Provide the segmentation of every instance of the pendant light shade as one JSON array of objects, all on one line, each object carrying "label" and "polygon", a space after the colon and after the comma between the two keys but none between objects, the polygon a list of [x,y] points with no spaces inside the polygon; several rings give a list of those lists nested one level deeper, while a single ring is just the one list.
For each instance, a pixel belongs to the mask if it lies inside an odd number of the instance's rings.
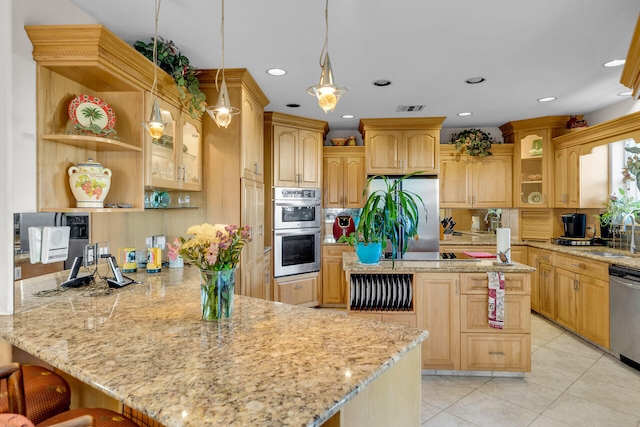
[{"label": "pendant light shade", "polygon": [[342,95],[347,92],[347,89],[341,86],[335,84],[328,52],[325,55],[319,84],[311,87],[307,91],[309,94],[317,97],[319,106],[326,112],[333,111]]},{"label": "pendant light shade", "polygon": [[162,120],[160,108],[158,103],[158,99],[156,97],[149,121],[144,124],[146,129],[149,134],[154,140],[158,140],[162,137],[164,130],[165,124]]},{"label": "pendant light shade", "polygon": [[144,123],[145,128],[151,137],[155,140],[159,140],[163,135],[165,124],[162,120],[161,113],[156,92],[157,82],[157,49],[158,27],[158,18],[161,4],[161,0],[155,0],[155,24],[153,50],[154,78],[151,93],[155,98],[149,121]]},{"label": "pendant light shade", "polygon": [[215,106],[205,109],[219,127],[226,129],[231,122],[232,117],[240,113],[239,109],[230,105],[230,104],[226,82],[223,77],[220,87],[219,94]]},{"label": "pendant light shade", "polygon": [[317,97],[319,106],[326,112],[333,111],[342,95],[347,92],[346,88],[335,84],[331,64],[329,57],[328,50],[328,0],[326,0],[325,17],[326,30],[325,37],[325,42],[320,57],[320,66],[322,69],[319,84],[308,88],[307,93]]},{"label": "pendant light shade", "polygon": [[[224,0],[222,0],[221,36],[222,44],[222,59],[221,68],[218,69],[215,80],[217,89],[220,91],[215,105],[211,107],[207,107],[206,110],[217,125],[221,128],[227,128],[231,121],[233,116],[241,113],[240,109],[231,106],[224,74]],[[222,78],[219,89],[218,87],[218,75],[221,71]]]}]

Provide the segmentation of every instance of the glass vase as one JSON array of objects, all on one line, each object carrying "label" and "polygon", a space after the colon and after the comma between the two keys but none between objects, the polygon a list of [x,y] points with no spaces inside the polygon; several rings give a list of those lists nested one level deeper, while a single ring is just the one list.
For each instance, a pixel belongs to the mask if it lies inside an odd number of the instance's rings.
[{"label": "glass vase", "polygon": [[233,312],[233,305],[235,282],[235,275],[236,269],[221,270],[219,271],[201,270],[200,276],[201,280],[201,307],[202,319],[209,321],[217,321],[231,317]]}]

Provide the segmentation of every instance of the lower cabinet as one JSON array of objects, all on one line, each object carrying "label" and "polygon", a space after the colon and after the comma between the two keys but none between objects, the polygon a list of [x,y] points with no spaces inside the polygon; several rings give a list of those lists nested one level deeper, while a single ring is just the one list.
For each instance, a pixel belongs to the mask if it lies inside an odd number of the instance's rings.
[{"label": "lower cabinet", "polygon": [[318,305],[318,285],[319,273],[316,272],[278,278],[274,279],[274,300],[281,302],[295,305],[312,307]]},{"label": "lower cabinet", "polygon": [[345,252],[353,252],[353,247],[346,245],[324,245],[322,249],[322,294],[321,303],[324,305],[337,305],[344,306],[346,303],[346,278],[343,270],[342,255]]},{"label": "lower cabinet", "polygon": [[[532,301],[532,309],[547,318],[575,332],[585,338],[606,348],[610,348],[608,264],[548,250],[539,250],[538,265],[528,264],[537,268],[538,294],[537,305]],[[535,253],[529,248],[530,254]],[[534,260],[530,257],[530,263]]]},{"label": "lower cabinet", "polygon": [[527,261],[523,263],[535,268],[536,268],[536,272],[531,275],[531,309],[537,312],[539,309],[539,274],[540,265],[539,253],[540,255],[539,249],[529,247],[527,253]]},{"label": "lower cabinet", "polygon": [[526,334],[505,334],[498,336],[494,334],[472,333],[463,333],[461,341],[462,353],[461,370],[484,371],[515,371],[520,372],[524,371],[529,372],[530,368],[531,350],[530,335]]},{"label": "lower cabinet", "polygon": [[417,319],[419,328],[428,330],[429,336],[422,344],[422,368],[440,370],[460,370],[460,281],[459,274],[451,273],[417,274],[416,304],[417,308]]}]

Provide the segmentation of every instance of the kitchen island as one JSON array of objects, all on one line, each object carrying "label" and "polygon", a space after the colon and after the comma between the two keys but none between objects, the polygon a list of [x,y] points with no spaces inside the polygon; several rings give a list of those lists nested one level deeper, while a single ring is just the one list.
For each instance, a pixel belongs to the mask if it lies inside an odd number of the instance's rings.
[{"label": "kitchen island", "polygon": [[[420,422],[420,344],[429,334],[423,330],[345,316],[339,313],[299,307],[236,295],[233,318],[218,323],[201,321],[199,271],[187,266],[181,269],[165,269],[160,274],[128,273],[128,277],[144,282],[107,292],[104,286],[61,291],[58,286],[65,278],[62,272],[17,282],[16,314],[0,317],[0,336],[14,346],[131,408],[167,426],[285,426],[386,426],[400,420],[401,424],[418,426]],[[32,296],[39,290],[43,296]]]},{"label": "kitchen island", "polygon": [[[495,265],[495,259],[465,259],[418,261],[398,261],[382,260],[376,265],[361,264],[354,253],[343,253],[343,265],[346,275],[347,311],[349,315],[427,329],[429,333],[429,339],[422,343],[422,372],[442,374],[465,374],[521,376],[531,369],[530,317],[531,303],[531,275],[536,269],[516,262],[511,265]],[[488,272],[503,272],[505,277],[504,322],[502,329],[490,328],[488,320]]]}]

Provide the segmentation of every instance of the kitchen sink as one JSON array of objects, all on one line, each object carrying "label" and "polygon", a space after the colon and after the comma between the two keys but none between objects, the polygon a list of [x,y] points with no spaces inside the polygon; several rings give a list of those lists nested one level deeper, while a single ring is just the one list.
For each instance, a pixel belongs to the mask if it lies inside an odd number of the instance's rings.
[{"label": "kitchen sink", "polygon": [[630,256],[618,253],[611,252],[597,251],[591,251],[593,252],[588,252],[589,254],[594,255],[600,256],[608,258],[630,258]]}]

